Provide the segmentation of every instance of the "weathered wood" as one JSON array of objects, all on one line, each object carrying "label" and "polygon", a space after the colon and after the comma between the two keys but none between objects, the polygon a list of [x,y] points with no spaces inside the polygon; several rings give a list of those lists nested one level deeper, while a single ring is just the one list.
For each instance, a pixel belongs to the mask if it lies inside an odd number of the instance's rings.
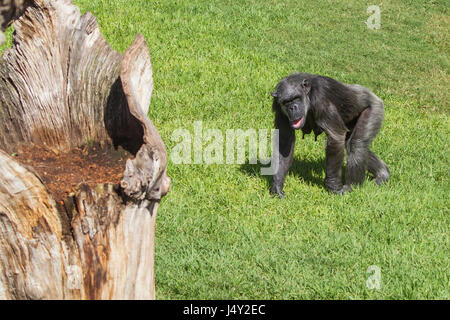
[{"label": "weathered wood", "polygon": [[0,150],[0,295],[0,299],[76,299],[81,297],[81,281],[82,277],[79,259],[68,227],[68,221],[63,219],[58,212],[54,201],[49,195],[39,179],[31,172],[19,164]]},{"label": "weathered wood", "polygon": [[101,34],[95,19],[90,13],[81,16],[79,10],[67,0],[52,1],[48,0],[38,0],[28,7],[24,15],[15,22],[14,46],[5,52],[0,63],[0,98],[3,106],[0,110],[0,148],[11,153],[19,145],[33,143],[52,146],[63,152],[88,141],[105,141],[109,138],[104,126],[99,126],[104,120],[104,109],[112,86],[119,76],[122,56],[111,49]]},{"label": "weathered wood", "polygon": [[[167,154],[163,141],[147,115],[153,88],[152,70],[148,48],[143,36],[139,35],[123,56],[110,48],[101,34],[94,18],[89,12],[82,16],[77,8],[68,0],[33,0],[15,23],[14,46],[5,52],[0,63],[0,299],[154,299],[154,239],[156,215],[160,199],[169,191],[170,181],[166,174]],[[64,152],[91,142],[117,147],[121,146],[136,157],[128,160],[120,185],[100,184],[93,188],[82,183],[76,192],[61,205],[57,204],[33,169],[20,164],[11,155],[22,146],[31,144],[42,145],[58,152]]]}]

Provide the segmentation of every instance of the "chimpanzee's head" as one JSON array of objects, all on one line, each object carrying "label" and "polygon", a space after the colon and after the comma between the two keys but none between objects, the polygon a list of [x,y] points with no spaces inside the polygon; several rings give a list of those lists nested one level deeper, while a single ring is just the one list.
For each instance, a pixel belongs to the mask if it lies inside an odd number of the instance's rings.
[{"label": "chimpanzee's head", "polygon": [[306,118],[310,105],[309,93],[311,89],[311,84],[309,78],[297,73],[286,77],[280,81],[272,95],[278,104],[281,111],[288,119],[291,127],[297,130],[302,128],[306,122]]}]

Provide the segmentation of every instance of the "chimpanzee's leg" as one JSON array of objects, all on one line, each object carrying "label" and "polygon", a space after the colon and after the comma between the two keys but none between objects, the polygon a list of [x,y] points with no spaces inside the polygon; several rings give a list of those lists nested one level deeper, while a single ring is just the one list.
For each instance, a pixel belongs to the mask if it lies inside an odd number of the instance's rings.
[{"label": "chimpanzee's leg", "polygon": [[342,166],[344,157],[345,143],[345,135],[339,136],[335,136],[327,135],[326,150],[326,175],[324,183],[327,190],[338,194],[342,194],[350,189],[345,186],[343,186],[341,177],[342,173]]},{"label": "chimpanzee's leg", "polygon": [[365,175],[368,168],[374,171],[378,172],[378,167],[382,166],[377,160],[379,158],[371,157],[369,146],[379,131],[384,118],[384,105],[381,99],[372,94],[370,96],[370,103],[368,107],[362,111],[352,132],[346,144],[347,152],[346,185],[357,184],[362,184],[364,181]]}]

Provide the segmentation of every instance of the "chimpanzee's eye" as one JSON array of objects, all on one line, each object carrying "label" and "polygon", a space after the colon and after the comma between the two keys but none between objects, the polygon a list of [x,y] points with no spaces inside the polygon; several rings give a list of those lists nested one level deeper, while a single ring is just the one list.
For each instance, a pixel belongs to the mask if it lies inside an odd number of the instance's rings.
[{"label": "chimpanzee's eye", "polygon": [[288,104],[292,102],[297,99],[301,98],[301,96],[297,96],[290,98],[283,101],[282,100],[282,104]]}]

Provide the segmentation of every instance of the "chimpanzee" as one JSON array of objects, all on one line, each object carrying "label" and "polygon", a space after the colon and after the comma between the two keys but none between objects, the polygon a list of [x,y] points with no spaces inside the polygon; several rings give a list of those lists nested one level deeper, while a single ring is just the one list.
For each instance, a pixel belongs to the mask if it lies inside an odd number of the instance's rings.
[{"label": "chimpanzee", "polygon": [[[326,149],[326,167],[325,188],[331,192],[341,194],[351,190],[351,184],[362,184],[367,170],[374,175],[377,184],[381,184],[389,179],[390,173],[387,165],[368,148],[377,134],[384,119],[384,102],[368,89],[358,84],[348,85],[326,76],[314,75],[306,73],[294,73],[282,79],[276,87],[273,93],[273,110],[275,114],[275,126],[279,131],[279,167],[273,178],[272,186],[270,192],[280,197],[284,196],[283,188],[287,172],[292,162],[295,140],[295,130],[301,129],[304,135],[314,131],[316,137],[323,132],[327,134]],[[344,149],[347,149],[347,163],[344,186],[341,178],[344,155]]]}]

